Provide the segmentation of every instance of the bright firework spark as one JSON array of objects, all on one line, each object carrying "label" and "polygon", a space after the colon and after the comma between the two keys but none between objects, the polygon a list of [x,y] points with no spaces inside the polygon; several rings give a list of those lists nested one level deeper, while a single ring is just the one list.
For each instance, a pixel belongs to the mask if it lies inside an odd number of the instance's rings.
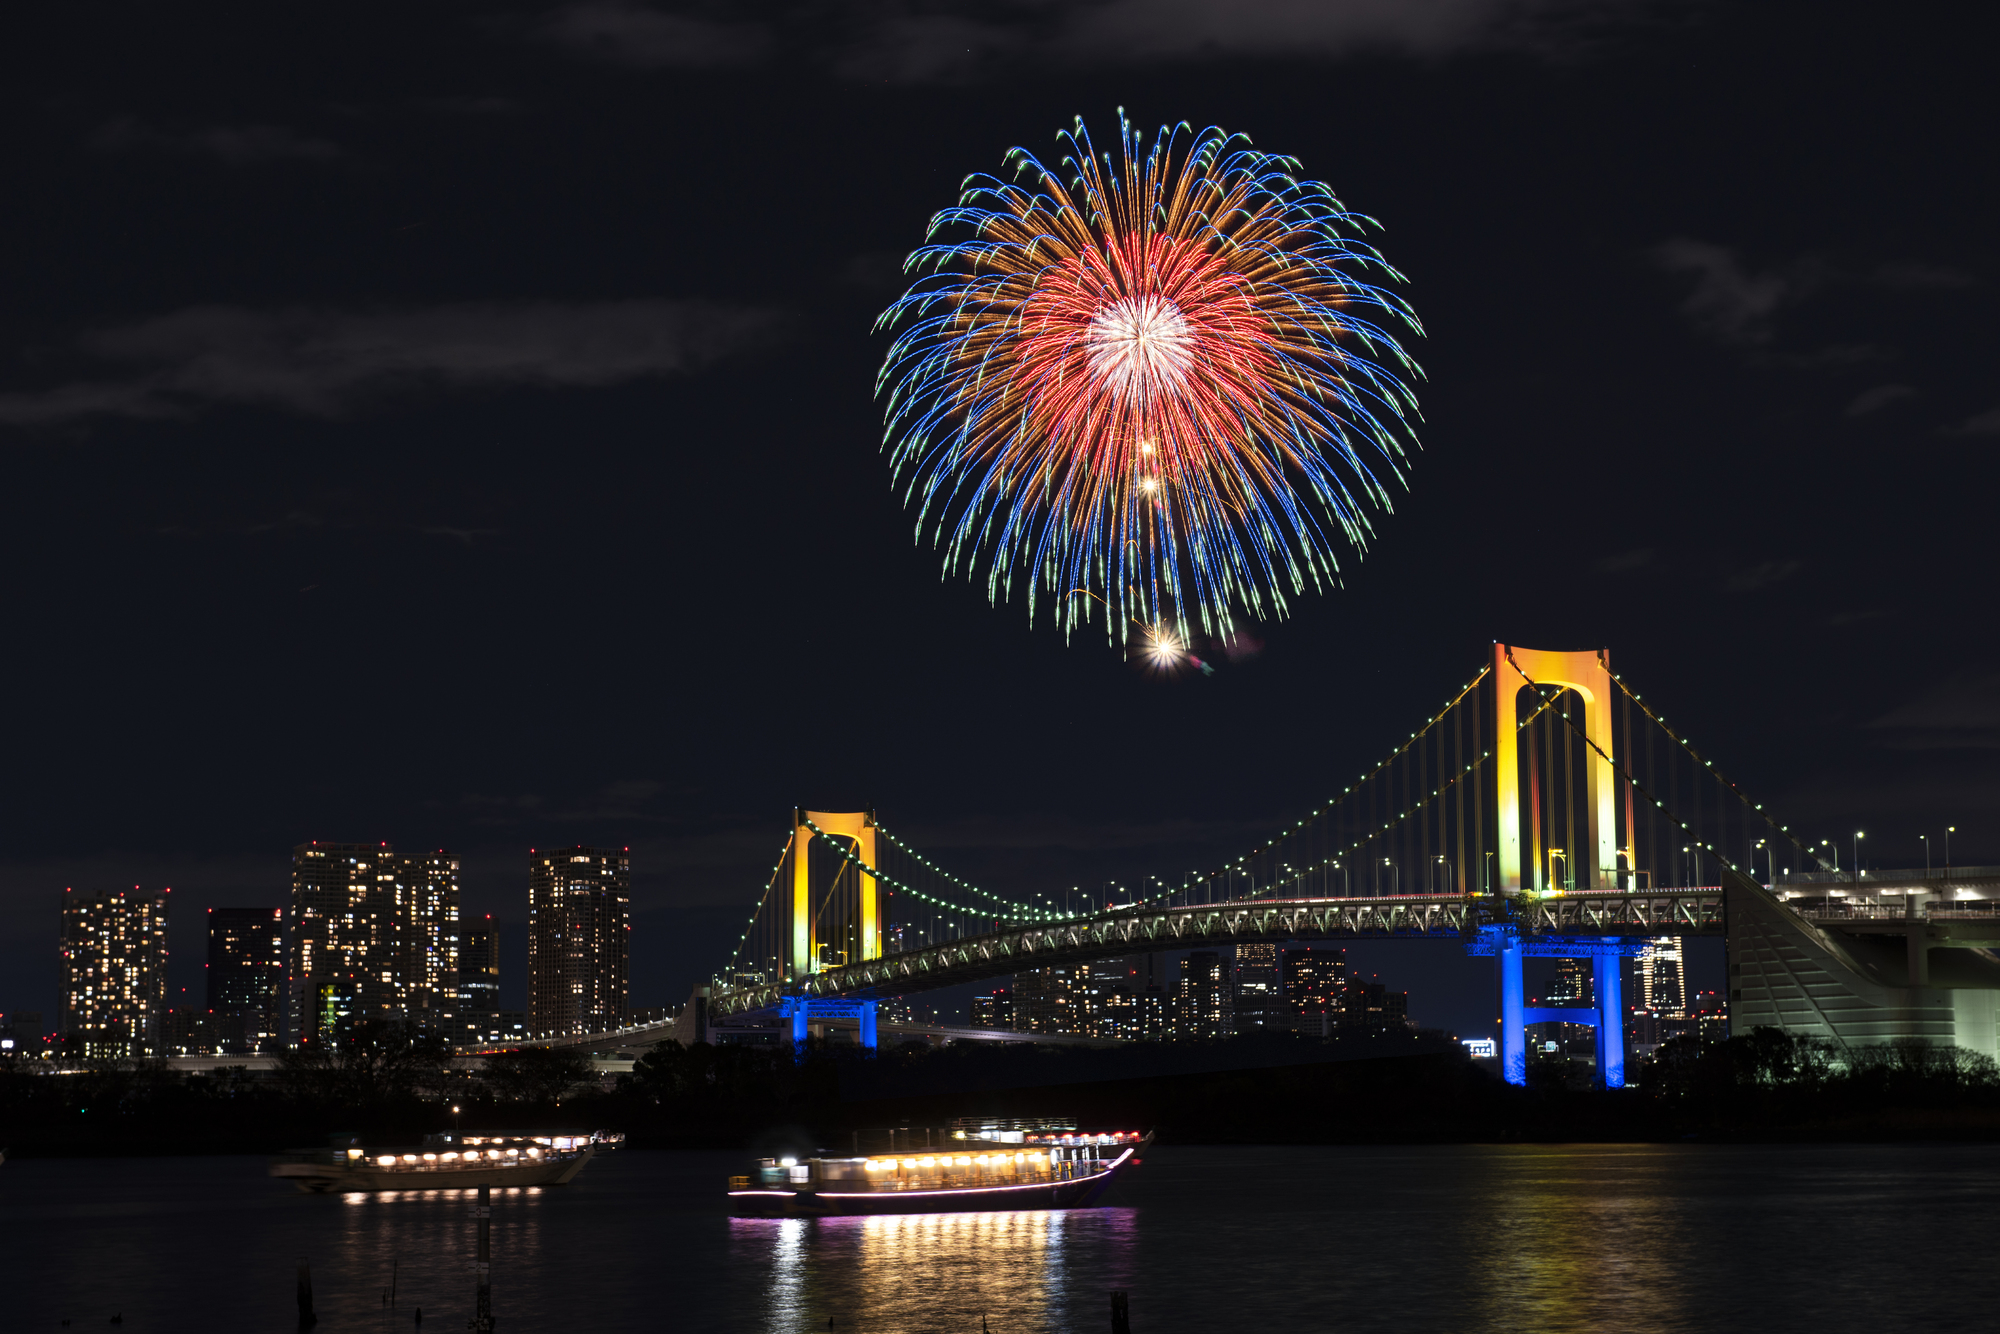
[{"label": "bright firework spark", "polygon": [[1144,655],[1155,669],[1166,669],[1178,665],[1185,654],[1185,649],[1173,631],[1163,626],[1156,624],[1144,628]]},{"label": "bright firework spark", "polygon": [[1095,156],[1082,123],[1062,137],[1064,181],[1023,149],[1010,153],[1018,184],[975,175],[930,231],[970,228],[970,239],[926,245],[906,265],[923,276],[882,315],[882,325],[903,325],[881,373],[894,473],[945,551],[948,572],[986,564],[989,597],[998,602],[1023,578],[1032,618],[1040,590],[1091,590],[1090,599],[1063,595],[1056,617],[1070,631],[1107,595],[1107,625],[1171,626],[1184,643],[1193,618],[1206,633],[1227,639],[1240,615],[1285,615],[1287,594],[1339,584],[1338,544],[1366,546],[1369,506],[1392,507],[1378,467],[1399,484],[1416,401],[1402,374],[1421,374],[1392,333],[1362,315],[1421,334],[1408,305],[1362,276],[1402,277],[1353,234],[1371,225],[1288,159],[1262,153],[1219,129],[1162,128],[1148,149],[1120,112],[1120,155]]}]

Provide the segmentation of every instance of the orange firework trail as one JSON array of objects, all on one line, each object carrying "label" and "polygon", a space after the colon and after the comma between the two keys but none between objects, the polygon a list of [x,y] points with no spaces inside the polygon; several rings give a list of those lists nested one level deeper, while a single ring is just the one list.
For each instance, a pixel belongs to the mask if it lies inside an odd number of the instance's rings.
[{"label": "orange firework trail", "polygon": [[[1401,485],[1416,403],[1403,374],[1421,375],[1391,329],[1422,333],[1406,303],[1365,277],[1402,278],[1354,234],[1372,224],[1286,160],[1217,129],[1162,128],[1148,148],[1121,115],[1119,155],[1096,156],[1081,122],[1064,136],[1060,177],[1021,148],[1010,153],[1015,182],[974,175],[905,267],[919,277],[879,322],[899,330],[878,382],[887,399],[887,443],[898,484],[946,553],[947,572],[986,567],[989,597],[999,602],[1022,578],[1032,619],[1039,593],[1081,589],[1119,599],[1106,626],[1135,622],[1228,636],[1238,616],[1285,615],[1287,594],[1339,583],[1338,547],[1365,547],[1371,507],[1392,508],[1383,475]],[[1090,599],[1061,596],[1055,614],[1067,631],[1090,617]]]}]

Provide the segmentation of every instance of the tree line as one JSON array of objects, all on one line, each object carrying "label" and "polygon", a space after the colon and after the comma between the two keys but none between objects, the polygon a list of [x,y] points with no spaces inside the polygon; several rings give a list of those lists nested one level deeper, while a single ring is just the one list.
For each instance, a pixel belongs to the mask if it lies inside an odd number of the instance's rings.
[{"label": "tree line", "polygon": [[1526,1089],[1503,1085],[1452,1045],[1412,1043],[1407,1055],[1284,1036],[1227,1038],[1207,1045],[1196,1068],[1185,1044],[1149,1054],[1143,1044],[1115,1050],[960,1044],[935,1050],[917,1043],[879,1054],[812,1044],[798,1059],[788,1048],[660,1042],[623,1075],[604,1077],[577,1051],[530,1048],[488,1055],[477,1068],[421,1029],[365,1022],[281,1057],[274,1071],[174,1072],[158,1061],[90,1061],[57,1076],[23,1063],[0,1064],[0,1147],[23,1153],[257,1153],[322,1143],[331,1132],[358,1133],[378,1143],[410,1143],[439,1130],[623,1129],[631,1146],[741,1148],[777,1126],[806,1141],[846,1145],[858,1130],[975,1115],[1061,1116],[1159,1131],[1165,1142],[1292,1142],[2000,1137],[2000,1066],[1963,1048],[1912,1040],[1853,1050],[1767,1028],[1707,1046],[1676,1038],[1631,1071],[1634,1087],[1609,1092],[1582,1088],[1537,1066]]}]

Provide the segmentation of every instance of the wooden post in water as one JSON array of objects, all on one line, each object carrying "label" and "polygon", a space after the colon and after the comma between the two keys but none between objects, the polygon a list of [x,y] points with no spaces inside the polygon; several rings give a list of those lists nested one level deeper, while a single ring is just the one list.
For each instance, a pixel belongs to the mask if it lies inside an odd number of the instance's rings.
[{"label": "wooden post in water", "polygon": [[308,1260],[302,1257],[298,1266],[296,1284],[296,1297],[298,1309],[298,1324],[301,1329],[309,1328],[317,1324],[313,1303],[312,1285]]},{"label": "wooden post in water", "polygon": [[490,1225],[491,1221],[490,1186],[481,1184],[474,1213],[477,1220],[476,1299],[475,1316],[468,1323],[468,1329],[478,1334],[488,1334],[494,1327],[490,1298]]}]

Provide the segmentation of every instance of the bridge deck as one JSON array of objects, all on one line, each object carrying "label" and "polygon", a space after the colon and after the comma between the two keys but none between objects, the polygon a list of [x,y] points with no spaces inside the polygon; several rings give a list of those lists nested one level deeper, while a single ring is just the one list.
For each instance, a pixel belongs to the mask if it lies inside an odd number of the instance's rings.
[{"label": "bridge deck", "polygon": [[1153,908],[1114,909],[1092,917],[974,936],[816,973],[792,987],[777,983],[717,990],[710,1000],[711,1013],[722,1016],[775,1007],[787,993],[824,999],[857,994],[893,995],[979,981],[1021,970],[1140,951],[1295,940],[1401,937],[1466,938],[1493,923],[1511,920],[1524,935],[1721,935],[1723,928],[1723,891],[1719,886],[1644,891],[1592,891],[1534,897],[1407,895],[1246,901]]}]

